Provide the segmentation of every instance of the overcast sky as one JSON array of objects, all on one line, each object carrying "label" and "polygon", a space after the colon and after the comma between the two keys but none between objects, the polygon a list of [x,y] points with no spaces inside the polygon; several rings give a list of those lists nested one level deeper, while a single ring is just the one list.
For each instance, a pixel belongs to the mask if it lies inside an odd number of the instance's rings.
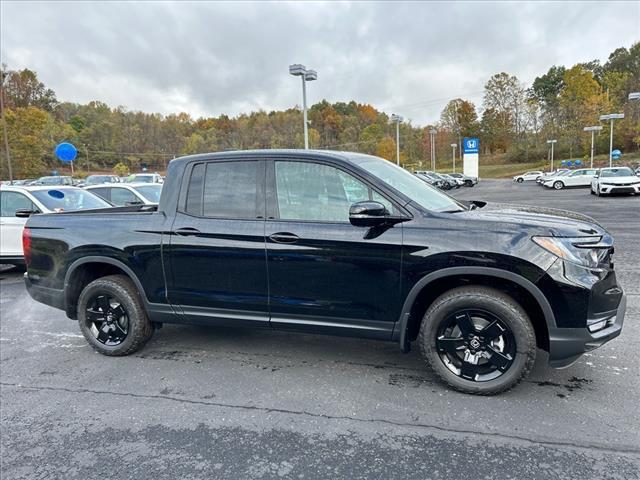
[{"label": "overcast sky", "polygon": [[554,64],[569,65],[598,58],[604,62],[611,50],[640,41],[640,2],[496,2],[422,3],[380,2],[332,3],[110,2],[29,3],[1,1],[1,57],[11,70],[27,67],[36,71],[44,83],[55,91],[59,100],[85,103],[97,99],[114,106],[122,105],[132,110],[166,113],[185,111],[195,117],[225,113],[231,115],[258,109],[283,109],[301,103],[300,79],[288,75],[288,64],[301,63],[318,71],[318,81],[308,84],[309,103],[321,100],[364,102],[422,125],[437,119],[447,100],[460,96],[481,105],[483,85],[492,74],[506,70],[527,84]]}]

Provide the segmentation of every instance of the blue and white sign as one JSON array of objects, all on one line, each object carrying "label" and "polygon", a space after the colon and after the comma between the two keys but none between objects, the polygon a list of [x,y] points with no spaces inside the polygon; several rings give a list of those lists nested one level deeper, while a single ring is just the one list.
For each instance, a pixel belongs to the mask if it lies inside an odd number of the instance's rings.
[{"label": "blue and white sign", "polygon": [[611,154],[612,159],[617,160],[622,156],[622,152],[620,150],[616,149],[612,151]]},{"label": "blue and white sign", "polygon": [[76,147],[72,144],[67,142],[64,142],[57,145],[55,149],[55,154],[62,162],[69,163],[74,161],[77,155],[77,151]]},{"label": "blue and white sign", "polygon": [[463,153],[468,154],[477,153],[475,154],[479,153],[479,139],[474,137],[465,137],[463,140]]}]

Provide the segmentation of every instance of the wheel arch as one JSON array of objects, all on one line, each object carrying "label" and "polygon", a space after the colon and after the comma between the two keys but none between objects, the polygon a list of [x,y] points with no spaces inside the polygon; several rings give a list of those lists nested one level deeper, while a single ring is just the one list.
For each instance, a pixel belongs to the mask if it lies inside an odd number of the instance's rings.
[{"label": "wheel arch", "polygon": [[422,318],[427,309],[436,298],[445,292],[453,288],[466,285],[479,285],[491,287],[508,294],[524,308],[532,322],[536,335],[536,342],[539,348],[549,351],[549,332],[556,328],[555,316],[549,303],[540,290],[529,280],[513,272],[487,267],[452,267],[428,274],[416,283],[405,300],[399,320],[393,334],[395,339],[399,341],[401,350],[407,353],[410,349],[410,342],[416,338]]},{"label": "wheel arch", "polygon": [[87,284],[99,278],[110,275],[119,274],[128,277],[135,285],[147,310],[149,303],[144,290],[142,284],[137,276],[129,266],[114,258],[97,256],[88,256],[77,260],[70,265],[65,276],[64,284],[65,306],[65,311],[68,317],[72,319],[77,319],[77,302],[81,292]]}]

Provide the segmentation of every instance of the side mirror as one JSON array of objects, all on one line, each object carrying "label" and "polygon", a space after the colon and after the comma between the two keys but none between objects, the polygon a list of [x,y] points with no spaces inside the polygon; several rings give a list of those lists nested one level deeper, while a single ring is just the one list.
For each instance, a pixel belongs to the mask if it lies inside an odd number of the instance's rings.
[{"label": "side mirror", "polygon": [[366,227],[372,227],[380,225],[386,222],[389,216],[389,213],[383,204],[373,201],[363,201],[352,205],[349,210],[349,219],[351,224],[355,226]]},{"label": "side mirror", "polygon": [[22,218],[28,218],[33,214],[39,213],[40,212],[28,209],[20,209],[15,212],[15,217]]}]

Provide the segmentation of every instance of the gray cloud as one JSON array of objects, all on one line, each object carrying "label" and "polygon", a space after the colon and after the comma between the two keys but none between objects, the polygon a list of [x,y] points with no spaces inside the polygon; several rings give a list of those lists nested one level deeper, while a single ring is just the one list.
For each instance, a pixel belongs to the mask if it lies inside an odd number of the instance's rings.
[{"label": "gray cloud", "polygon": [[423,2],[289,3],[201,2],[159,3],[103,2],[35,3],[2,1],[1,60],[11,68],[33,68],[60,99],[79,102],[99,100],[137,110],[165,113],[186,111],[195,117],[225,113],[232,115],[258,109],[283,109],[301,102],[299,80],[287,74],[289,63],[302,63],[317,70],[320,79],[309,86],[309,97],[312,102],[325,98],[331,101],[352,99],[402,114],[420,125],[436,119],[447,100],[459,95],[481,104],[483,83],[494,73],[508,71],[527,84],[554,64],[569,65],[598,58],[604,61],[611,50],[640,40],[640,2],[546,2],[469,2],[451,3]]}]

